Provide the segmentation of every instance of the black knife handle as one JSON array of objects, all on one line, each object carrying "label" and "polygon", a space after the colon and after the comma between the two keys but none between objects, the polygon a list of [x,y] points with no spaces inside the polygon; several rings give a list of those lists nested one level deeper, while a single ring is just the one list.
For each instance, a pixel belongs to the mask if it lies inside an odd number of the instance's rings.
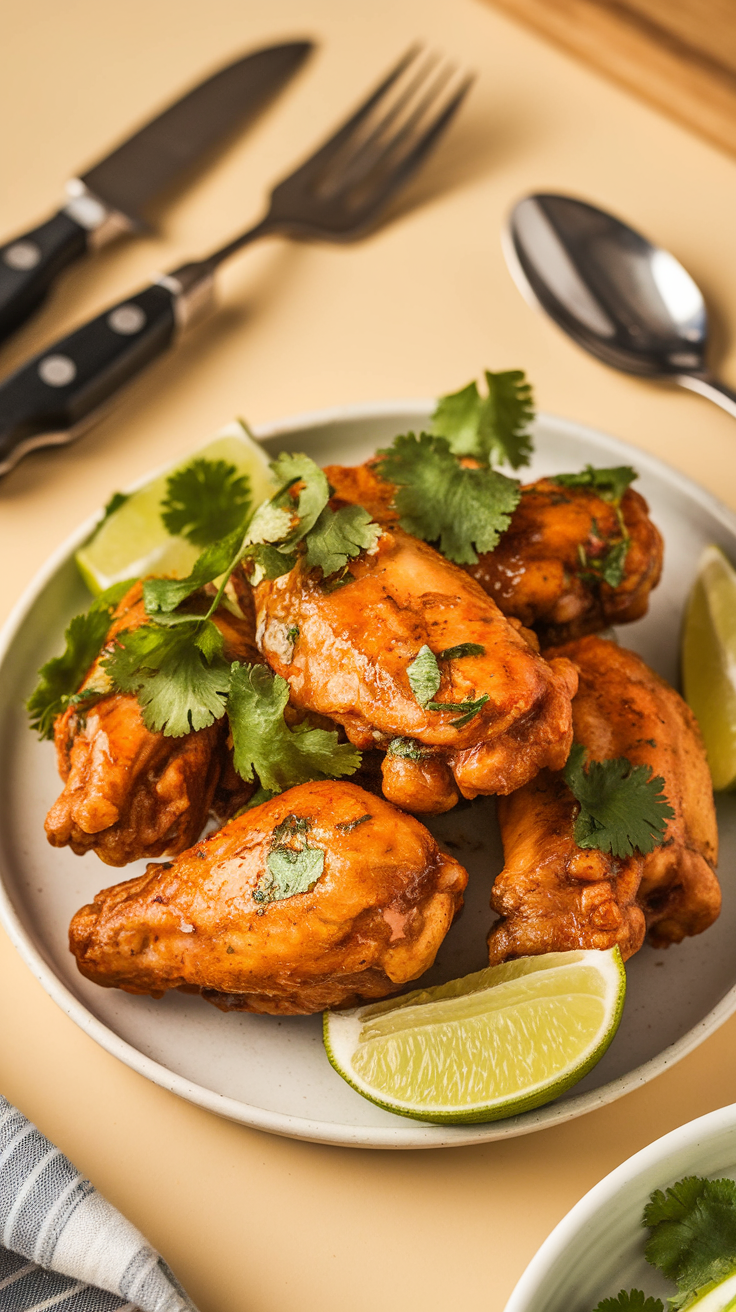
[{"label": "black knife handle", "polygon": [[0,474],[7,473],[28,450],[69,441],[75,435],[72,430],[171,345],[177,327],[175,307],[178,298],[175,289],[155,283],[107,310],[49,347],[0,383]]},{"label": "black knife handle", "polygon": [[52,282],[62,270],[86,252],[89,235],[87,230],[61,209],[46,222],[22,235],[16,237],[0,247],[0,342],[23,323],[44,299]]}]

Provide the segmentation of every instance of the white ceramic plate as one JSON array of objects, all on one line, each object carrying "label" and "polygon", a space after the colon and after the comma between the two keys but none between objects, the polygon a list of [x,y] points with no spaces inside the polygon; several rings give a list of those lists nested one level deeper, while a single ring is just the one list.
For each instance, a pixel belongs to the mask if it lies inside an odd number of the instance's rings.
[{"label": "white ceramic plate", "polygon": [[[23,707],[39,665],[60,649],[65,622],[89,602],[72,556],[94,527],[91,520],[64,544],[33,583],[7,624],[0,648],[0,917],[19,952],[55,1002],[102,1046],[141,1073],[200,1106],[249,1125],[285,1135],[331,1143],[380,1148],[456,1146],[522,1134],[583,1114],[648,1081],[697,1045],[736,1009],[736,901],[732,889],[736,864],[736,795],[719,801],[724,903],[721,919],[708,933],[662,953],[646,947],[628,964],[628,998],[620,1030],[604,1059],[576,1088],[553,1104],[501,1122],[463,1127],[428,1126],[380,1110],[354,1092],[331,1068],[322,1049],[320,1016],[283,1018],[220,1012],[196,997],[173,993],[158,1001],[100,988],[82,979],[67,948],[67,927],[72,914],[102,887],[140,872],[143,862],[118,873],[102,865],[93,853],[82,859],[46,845],[43,816],[59,791],[53,747],[30,734]],[[599,465],[633,464],[666,541],[664,576],[645,620],[622,629],[620,637],[668,679],[676,683],[680,616],[702,546],[715,540],[736,560],[736,518],[700,489],[654,459],[611,438],[565,420],[541,416],[535,430],[536,455],[529,477],[581,468],[587,461]],[[479,799],[432,821],[430,826],[468,868],[471,877],[464,914],[450,932],[426,982],[456,977],[485,966],[491,883],[503,864],[492,799]],[[356,463],[403,431],[425,427],[431,401],[371,403],[300,417],[259,431],[268,450],[303,450],[320,463]]]},{"label": "white ceramic plate", "polygon": [[698,1118],[662,1137],[623,1163],[589,1191],[556,1227],[533,1258],[511,1295],[504,1312],[591,1312],[602,1299],[635,1287],[666,1302],[677,1291],[645,1260],[644,1249],[648,1233],[641,1226],[642,1211],[654,1189],[665,1189],[688,1175],[736,1179],[736,1106],[731,1105]]}]

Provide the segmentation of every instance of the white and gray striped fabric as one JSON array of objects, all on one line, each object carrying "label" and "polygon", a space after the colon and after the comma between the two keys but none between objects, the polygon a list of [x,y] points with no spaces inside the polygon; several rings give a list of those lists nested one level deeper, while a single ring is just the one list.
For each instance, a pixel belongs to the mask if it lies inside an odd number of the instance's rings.
[{"label": "white and gray striped fabric", "polygon": [[0,1312],[197,1312],[161,1257],[148,1245],[142,1236],[21,1113],[0,1096]]}]

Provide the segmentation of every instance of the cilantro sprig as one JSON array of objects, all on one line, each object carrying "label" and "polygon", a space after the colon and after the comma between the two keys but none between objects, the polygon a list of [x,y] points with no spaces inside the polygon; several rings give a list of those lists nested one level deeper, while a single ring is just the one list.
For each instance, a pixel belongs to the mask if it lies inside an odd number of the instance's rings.
[{"label": "cilantro sprig", "polygon": [[512,370],[498,373],[485,372],[487,395],[483,398],[475,380],[457,392],[441,397],[431,420],[431,434],[445,438],[454,454],[460,456],[471,456],[488,465],[494,462],[510,464],[513,469],[529,464],[532,445],[528,430],[534,416],[532,390],[522,370]]},{"label": "cilantro sprig", "polygon": [[574,825],[574,840],[581,848],[597,848],[619,858],[626,858],[637,850],[646,856],[663,843],[668,820],[675,815],[664,794],[665,780],[660,776],[653,777],[650,767],[644,765],[633,767],[626,757],[586,763],[587,749],[581,744],[574,744],[563,772],[564,779],[581,807]]},{"label": "cilantro sprig", "polygon": [[[701,1299],[707,1298],[709,1306],[725,1306],[717,1297],[710,1303],[710,1298],[724,1282],[736,1275],[736,1182],[725,1178],[714,1180],[690,1175],[666,1189],[654,1191],[644,1210],[643,1225],[651,1231],[645,1250],[646,1260],[677,1285],[677,1294],[668,1299],[668,1309],[679,1312],[698,1307]],[[661,1300],[648,1297],[641,1290],[621,1291],[617,1297],[603,1299],[594,1312],[665,1312]]]},{"label": "cilantro sprig", "polygon": [[380,476],[396,485],[395,503],[401,525],[408,533],[425,541],[437,542],[441,552],[458,564],[475,564],[479,554],[493,550],[502,532],[507,528],[520,496],[519,482],[487,467],[472,468],[461,465],[445,438],[424,433],[417,436],[410,433],[396,438],[391,447],[381,451],[375,467]]},{"label": "cilantro sprig", "polygon": [[411,535],[438,545],[440,551],[457,564],[476,564],[479,555],[493,550],[508,525],[520,498],[520,483],[491,467],[493,463],[508,463],[515,469],[529,463],[531,448],[529,426],[534,416],[532,391],[522,371],[485,372],[487,395],[482,395],[475,380],[455,393],[441,397],[430,422],[430,433],[398,435],[391,447],[380,450],[374,467],[379,476],[397,486],[394,501],[401,526]]},{"label": "cilantro sprig", "polygon": [[231,669],[230,688],[227,707],[233,741],[235,768],[244,780],[251,781],[256,774],[262,787],[277,793],[304,782],[354,774],[361,762],[361,754],[351,743],[339,743],[337,731],[312,728],[306,723],[288,727],[283,715],[289,698],[289,685],[282,677],[273,675],[265,666],[234,664]]},{"label": "cilantro sprig", "polygon": [[47,661],[39,671],[39,682],[26,703],[31,725],[42,739],[52,739],[55,719],[71,704],[90,700],[94,696],[99,696],[99,690],[91,689],[89,698],[78,692],[79,687],[104,646],[110,626],[110,618],[115,607],[132,585],[132,580],[115,584],[97,597],[86,613],[73,617],[65,631],[65,647],[63,653]]}]

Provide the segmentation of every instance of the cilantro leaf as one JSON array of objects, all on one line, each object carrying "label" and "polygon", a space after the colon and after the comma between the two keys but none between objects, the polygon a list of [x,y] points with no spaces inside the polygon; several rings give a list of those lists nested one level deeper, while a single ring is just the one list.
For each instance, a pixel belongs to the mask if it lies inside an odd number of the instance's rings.
[{"label": "cilantro leaf", "polygon": [[625,564],[631,540],[627,537],[611,545],[601,559],[596,561],[597,571],[602,579],[610,586],[615,588],[619,586],[624,576]]},{"label": "cilantro leaf", "polygon": [[32,727],[42,739],[52,739],[55,719],[77,698],[77,690],[104,646],[110,625],[110,618],[115,607],[132,585],[132,581],[128,580],[113,585],[97,597],[86,613],[73,617],[65,631],[65,650],[61,655],[50,659],[39,669],[39,682],[26,704]]},{"label": "cilantro leaf", "polygon": [[465,657],[485,654],[485,646],[475,643],[463,643],[456,646],[445,649],[438,654],[438,659],[443,660],[449,660],[460,659]]},{"label": "cilantro leaf", "polygon": [[421,706],[426,707],[440,686],[441,676],[436,657],[429,647],[425,644],[420,649],[416,657],[407,667],[408,678],[413,694]]},{"label": "cilantro leaf", "polygon": [[597,848],[621,858],[629,857],[635,849],[646,855],[662,844],[666,833],[667,821],[675,815],[664,794],[664,779],[660,776],[653,777],[650,767],[644,765],[633,767],[626,757],[591,762],[585,768],[586,748],[581,744],[574,744],[563,772],[564,780],[581,806],[573,828],[575,841],[581,848]]},{"label": "cilantro leaf", "polygon": [[244,524],[251,502],[251,485],[247,476],[238,474],[236,466],[222,459],[216,460],[198,457],[168,477],[164,497],[161,503],[161,519],[168,532],[174,536],[183,536],[195,546],[204,547],[236,530]]},{"label": "cilantro leaf", "polygon": [[426,705],[426,709],[434,711],[455,712],[462,712],[459,717],[451,722],[453,727],[462,727],[472,720],[489,700],[489,694],[483,694],[480,698],[476,699],[469,698],[460,703],[429,701]]},{"label": "cilantro leaf", "polygon": [[101,663],[118,690],[137,694],[146,728],[171,737],[178,737],[206,727],[225,713],[225,703],[230,683],[229,668],[222,655],[222,638],[212,621],[201,619],[193,637],[190,624],[169,628],[158,625],[146,625],[118,634],[112,651]]},{"label": "cilantro leaf", "polygon": [[605,468],[597,468],[588,463],[580,473],[563,473],[550,476],[550,480],[561,485],[573,488],[578,487],[591,488],[603,501],[618,505],[624,493],[633,481],[639,477],[637,471],[628,466]]},{"label": "cilantro leaf", "polygon": [[417,741],[410,738],[398,737],[391,740],[387,749],[387,753],[399,757],[417,761],[426,759],[432,754]]},{"label": "cilantro leaf", "polygon": [[152,578],[143,582],[143,594],[146,613],[157,619],[172,612],[195,591],[232,569],[237,561],[244,531],[240,527],[227,536],[207,546],[197,559],[189,575],[181,579]]},{"label": "cilantro leaf", "polygon": [[310,569],[320,567],[324,578],[345,567],[348,560],[357,557],[361,550],[374,550],[381,533],[379,525],[372,521],[369,513],[360,505],[346,505],[335,511],[326,505],[314,526],[306,535],[306,567]]},{"label": "cilantro leaf", "polygon": [[665,1312],[664,1306],[660,1298],[647,1297],[642,1290],[633,1289],[628,1292],[621,1290],[617,1297],[606,1298],[601,1301],[594,1310],[594,1312]]},{"label": "cilantro leaf", "polygon": [[488,395],[483,399],[474,381],[458,392],[441,397],[431,421],[431,431],[434,435],[445,438],[455,455],[475,457],[487,464],[508,462],[515,469],[530,463],[531,442],[527,429],[534,417],[532,391],[522,371],[515,370],[497,373],[485,372]]},{"label": "cilantro leaf", "polygon": [[325,851],[320,848],[307,846],[299,851],[286,847],[278,847],[271,851],[267,858],[267,874],[261,877],[253,893],[254,900],[263,903],[279,901],[311,890],[323,873],[325,861]]},{"label": "cilantro leaf", "polygon": [[736,1183],[728,1179],[710,1180],[697,1177],[686,1177],[665,1191],[656,1191],[645,1209],[643,1222],[652,1231],[645,1250],[647,1260],[669,1278],[677,1282],[679,1295],[671,1301],[673,1307],[686,1306],[697,1289],[714,1281],[719,1282],[736,1271]]},{"label": "cilantro leaf", "polygon": [[250,782],[256,773],[261,786],[277,793],[303,782],[354,774],[361,762],[361,753],[349,743],[339,743],[337,732],[311,728],[306,723],[289,729],[282,716],[289,697],[289,685],[283,678],[274,675],[264,666],[233,663],[232,667],[228,711],[234,747],[234,765],[241,777]]},{"label": "cilantro leaf", "polygon": [[479,553],[488,552],[496,546],[500,535],[509,525],[511,514],[520,500],[519,482],[490,469],[468,468],[461,466],[444,438],[423,433],[418,438],[413,434],[398,436],[391,447],[380,452],[376,468],[379,475],[397,485],[395,504],[405,531],[426,541],[437,542],[442,553],[458,564],[475,564]]}]

